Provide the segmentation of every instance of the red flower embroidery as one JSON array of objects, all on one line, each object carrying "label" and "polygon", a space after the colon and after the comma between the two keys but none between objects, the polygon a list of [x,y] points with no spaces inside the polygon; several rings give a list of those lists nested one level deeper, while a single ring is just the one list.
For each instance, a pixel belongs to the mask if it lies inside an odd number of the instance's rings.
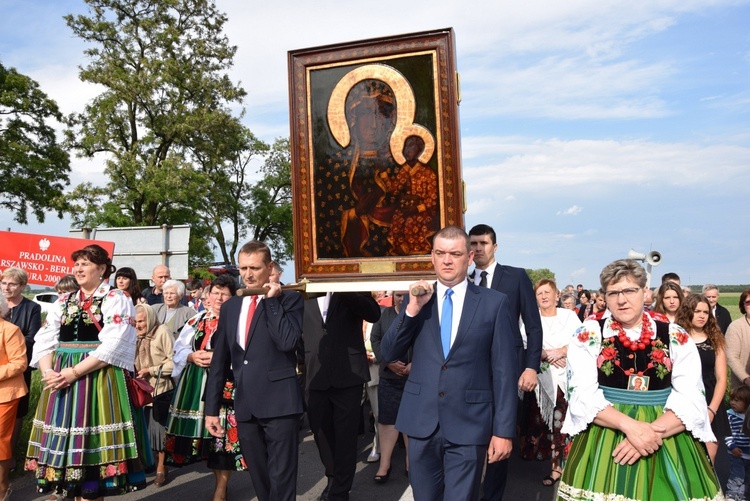
[{"label": "red flower embroidery", "polygon": [[26,469],[29,471],[35,471],[37,468],[37,461],[33,459],[32,459],[28,461],[26,465]]},{"label": "red flower embroidery", "polygon": [[105,475],[106,477],[110,477],[114,476],[117,472],[117,468],[112,464],[108,464],[105,470]]},{"label": "red flower embroidery", "polygon": [[654,362],[658,364],[664,363],[664,361],[666,358],[666,353],[662,350],[654,349],[651,354],[651,357]]},{"label": "red flower embroidery", "polygon": [[609,346],[611,347],[606,347],[602,349],[601,353],[602,357],[606,360],[611,360],[615,358],[617,354],[617,350],[613,347]]},{"label": "red flower embroidery", "polygon": [[114,324],[119,324],[122,322],[122,318],[119,314],[115,314],[112,318]]},{"label": "red flower embroidery", "polygon": [[679,332],[675,335],[677,340],[680,345],[684,345],[690,337],[684,332]]},{"label": "red flower embroidery", "polygon": [[581,331],[578,335],[577,338],[579,342],[584,343],[588,341],[589,339],[589,335],[588,331],[584,330],[585,331]]},{"label": "red flower embroidery", "polygon": [[227,440],[230,442],[234,443],[238,441],[238,432],[236,428],[231,428],[227,429]]},{"label": "red flower embroidery", "polygon": [[126,462],[122,461],[124,462],[119,463],[118,468],[119,475],[120,474],[127,474],[128,471]]}]

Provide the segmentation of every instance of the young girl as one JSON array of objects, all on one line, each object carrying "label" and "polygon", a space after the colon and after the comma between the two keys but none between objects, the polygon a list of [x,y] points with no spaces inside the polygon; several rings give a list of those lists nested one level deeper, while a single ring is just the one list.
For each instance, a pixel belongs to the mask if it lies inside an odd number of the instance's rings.
[{"label": "young girl", "polygon": [[730,397],[730,403],[731,409],[728,413],[731,435],[725,438],[728,451],[730,455],[730,469],[726,492],[727,500],[744,501],[750,488],[750,479],[747,474],[750,470],[750,437],[743,434],[742,427],[745,417],[745,413],[750,405],[750,390],[748,386],[742,385],[732,391]]},{"label": "young girl", "polygon": [[[708,300],[704,295],[692,295],[685,299],[677,313],[675,322],[686,330],[696,344],[700,356],[705,394],[712,429],[718,440],[729,434],[729,427],[723,402],[723,398],[727,385],[727,364],[724,338],[712,313],[712,309]],[[718,447],[718,442],[707,442],[706,446],[713,463]]]}]

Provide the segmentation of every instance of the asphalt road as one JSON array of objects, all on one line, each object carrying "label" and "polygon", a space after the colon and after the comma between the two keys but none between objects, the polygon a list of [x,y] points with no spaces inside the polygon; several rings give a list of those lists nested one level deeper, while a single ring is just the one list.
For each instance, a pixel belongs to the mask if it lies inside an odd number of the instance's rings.
[{"label": "asphalt road", "polygon": [[[385,484],[375,484],[373,478],[377,471],[377,465],[365,462],[372,442],[372,432],[360,437],[357,470],[350,499],[354,501],[409,501],[413,499],[404,468],[404,449],[397,447],[394,453],[393,470],[389,481]],[[154,474],[148,477],[149,486],[144,490],[113,498],[119,501],[151,500],[168,501],[200,501],[212,499],[214,483],[212,472],[203,463],[184,468],[170,470],[170,483],[158,489],[152,485]],[[516,447],[510,461],[508,481],[504,499],[511,501],[550,501],[554,499],[554,488],[542,486],[541,481],[549,472],[549,462],[523,461],[518,456]],[[297,488],[297,500],[308,501],[317,500],[325,485],[325,477],[311,433],[306,429],[301,433],[302,441],[300,448],[299,468]],[[230,480],[227,501],[250,501],[256,499],[249,473],[234,473]],[[47,498],[35,492],[33,475],[27,472],[12,480],[13,493],[11,497],[12,501],[41,501]],[[726,484],[728,465],[726,449],[720,448],[717,458],[717,469],[722,485]]]}]

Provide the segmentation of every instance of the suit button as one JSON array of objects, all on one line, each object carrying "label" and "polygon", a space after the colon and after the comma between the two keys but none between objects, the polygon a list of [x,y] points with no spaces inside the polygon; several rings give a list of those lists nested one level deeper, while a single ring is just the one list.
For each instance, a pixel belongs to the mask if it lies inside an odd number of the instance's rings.
[{"label": "suit button", "polygon": [[442,397],[440,398],[444,397],[444,392],[439,392],[439,397]]},{"label": "suit button", "polygon": [[242,363],[246,365],[248,364],[248,361],[246,360]]},{"label": "suit button", "polygon": [[444,365],[440,368],[444,371],[447,370],[447,366]]}]

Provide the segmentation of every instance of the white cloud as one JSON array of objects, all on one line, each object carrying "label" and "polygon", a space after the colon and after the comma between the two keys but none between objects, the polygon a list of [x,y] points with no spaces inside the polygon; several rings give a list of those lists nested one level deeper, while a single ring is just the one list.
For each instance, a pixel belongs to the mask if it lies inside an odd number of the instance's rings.
[{"label": "white cloud", "polygon": [[577,215],[582,212],[583,208],[577,205],[574,205],[564,210],[560,211],[557,212],[556,215],[561,215],[565,216],[570,215],[574,216]]}]

